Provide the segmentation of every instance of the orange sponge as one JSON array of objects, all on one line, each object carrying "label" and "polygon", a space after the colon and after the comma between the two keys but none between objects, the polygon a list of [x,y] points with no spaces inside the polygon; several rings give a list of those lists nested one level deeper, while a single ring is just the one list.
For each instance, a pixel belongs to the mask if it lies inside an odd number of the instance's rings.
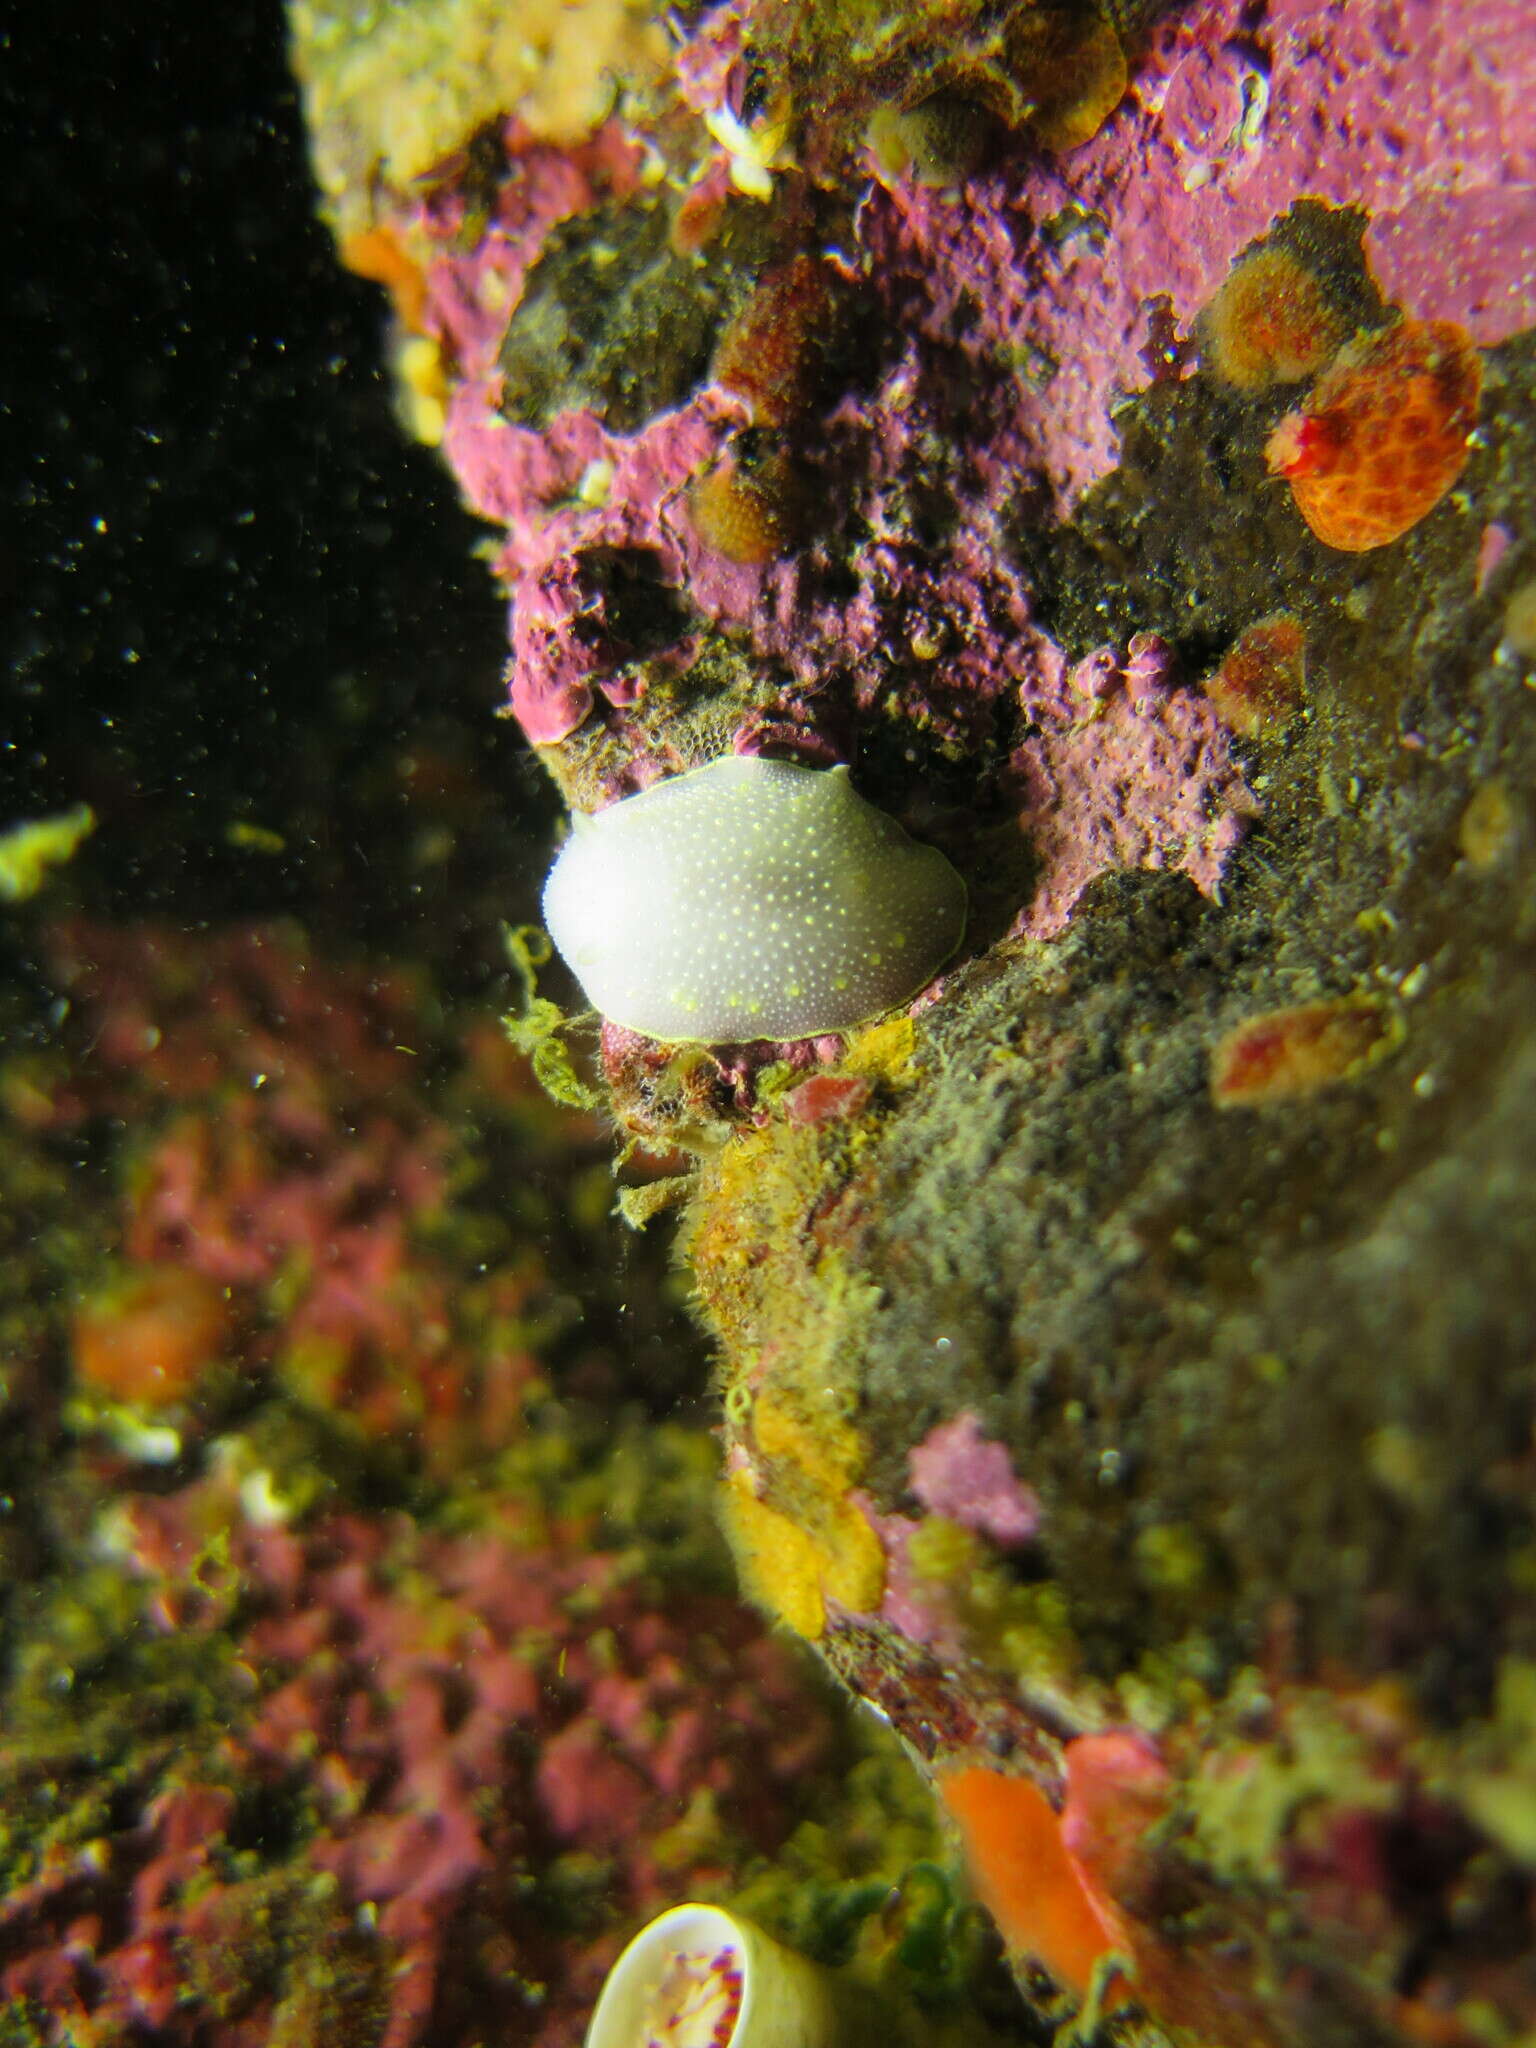
[{"label": "orange sponge", "polygon": [[1455,483],[1463,467],[1481,392],[1481,359],[1466,333],[1455,324],[1407,319],[1345,347],[1311,393],[1304,408],[1281,419],[1268,441],[1266,455],[1271,473],[1289,480],[1298,509],[1318,539],[1341,551],[1360,552],[1394,541],[1424,517]]},{"label": "orange sponge", "polygon": [[428,289],[425,274],[408,253],[397,234],[386,225],[350,233],[341,240],[339,255],[344,266],[359,276],[385,286],[401,324],[411,333],[423,333]]},{"label": "orange sponge", "polygon": [[[1209,1891],[1202,1902],[1215,1912],[1190,1911],[1201,1891],[1200,1880],[1160,1836],[1174,1792],[1170,1773],[1147,1738],[1131,1729],[1113,1729],[1072,1739],[1063,1751],[1064,1781],[1061,1809],[1032,1780],[977,1764],[944,1771],[936,1779],[939,1796],[959,1827],[972,1879],[1014,1956],[1036,1960],[1064,1987],[1090,1997],[1078,2025],[1090,2010],[1114,2012],[1132,1997],[1195,2048],[1278,2048],[1299,2038],[1287,2027],[1278,2033],[1268,2013],[1274,1992],[1259,1983],[1263,1952],[1228,1914]],[[1183,1900],[1179,1920],[1168,1917],[1175,1900]]]},{"label": "orange sponge", "polygon": [[1248,1016],[1226,1032],[1213,1049],[1210,1080],[1213,1101],[1219,1109],[1260,1105],[1306,1097],[1336,1082],[1352,1079],[1395,1046],[1397,1035],[1391,1013],[1374,997],[1357,995],[1323,1000]]}]

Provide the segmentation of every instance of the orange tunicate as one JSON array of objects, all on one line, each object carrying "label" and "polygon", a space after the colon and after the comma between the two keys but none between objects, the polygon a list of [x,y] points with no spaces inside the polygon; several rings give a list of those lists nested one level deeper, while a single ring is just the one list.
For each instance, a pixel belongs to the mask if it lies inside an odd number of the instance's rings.
[{"label": "orange tunicate", "polygon": [[716,179],[706,174],[684,193],[674,213],[669,239],[673,253],[681,257],[699,256],[707,249],[725,224],[729,211],[729,185],[722,179]]},{"label": "orange tunicate", "polygon": [[1284,247],[1273,245],[1255,250],[1236,264],[1205,310],[1200,324],[1207,365],[1219,379],[1241,391],[1259,392],[1280,384],[1299,382],[1326,364],[1344,338],[1345,322],[1315,273]]},{"label": "orange tunicate", "polygon": [[1260,1105],[1308,1096],[1332,1084],[1354,1078],[1395,1044],[1394,1021],[1386,1006],[1371,996],[1353,996],[1319,1001],[1249,1016],[1230,1029],[1214,1046],[1211,1063],[1211,1093],[1217,1107],[1226,1108]]},{"label": "orange tunicate", "polygon": [[755,469],[745,468],[728,454],[692,486],[688,500],[691,521],[705,546],[729,560],[744,565],[763,565],[788,551],[794,539],[794,491],[786,460],[777,457]]},{"label": "orange tunicate", "polygon": [[832,271],[824,260],[803,252],[765,270],[741,308],[720,335],[711,367],[712,379],[748,403],[754,424],[782,428],[798,422],[813,406],[836,334],[837,299]]},{"label": "orange tunicate", "polygon": [[168,1405],[187,1397],[208,1365],[224,1352],[230,1335],[230,1315],[223,1288],[199,1273],[171,1265],[147,1265],[129,1269],[107,1283],[78,1308],[72,1327],[72,1354],[77,1377],[98,1394],[150,1407]]},{"label": "orange tunicate", "polygon": [[1195,2048],[1283,2048],[1270,2019],[1251,1943],[1229,1938],[1237,1927],[1196,1911],[1168,1916],[1168,1906],[1193,1875],[1158,1833],[1174,1792],[1170,1774],[1147,1738],[1125,1729],[1077,1737],[1064,1747],[1064,1794],[1059,1812],[1044,1790],[1026,1778],[979,1765],[940,1772],[938,1794],[959,1827],[971,1879],[1014,1956],[1037,1961],[1068,1990],[1097,1995],[1101,2013],[1113,2013],[1133,1998]]},{"label": "orange tunicate", "polygon": [[1298,509],[1317,538],[1339,551],[1360,552],[1393,542],[1423,518],[1455,483],[1465,463],[1481,389],[1481,360],[1467,333],[1453,323],[1406,320],[1345,346],[1311,393],[1303,409],[1282,418],[1269,439],[1265,453],[1271,473],[1289,480]]},{"label": "orange tunicate", "polygon": [[1271,739],[1283,733],[1303,704],[1305,677],[1305,636],[1300,622],[1291,614],[1280,613],[1247,626],[1204,685],[1205,694],[1231,730],[1242,738]]}]

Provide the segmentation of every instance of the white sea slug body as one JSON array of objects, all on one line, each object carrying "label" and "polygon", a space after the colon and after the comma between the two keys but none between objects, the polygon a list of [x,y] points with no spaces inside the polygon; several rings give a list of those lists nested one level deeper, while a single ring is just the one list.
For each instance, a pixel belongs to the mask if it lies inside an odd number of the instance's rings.
[{"label": "white sea slug body", "polygon": [[965,884],[940,852],[913,842],[898,823],[855,793],[846,768],[823,770],[758,757],[730,755],[577,820],[544,888],[544,922],[590,1001],[608,1019],[654,1038],[712,1043],[794,1039],[857,1025],[912,997],[959,944],[965,921]]}]

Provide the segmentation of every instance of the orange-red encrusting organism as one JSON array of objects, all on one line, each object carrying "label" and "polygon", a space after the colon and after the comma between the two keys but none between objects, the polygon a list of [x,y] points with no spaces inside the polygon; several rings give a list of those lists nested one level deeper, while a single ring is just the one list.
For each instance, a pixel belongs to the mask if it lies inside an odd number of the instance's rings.
[{"label": "orange-red encrusting organism", "polygon": [[978,1766],[944,1772],[936,1781],[941,1800],[959,1828],[972,1881],[1010,1949],[1041,1964],[1059,1983],[1080,1994],[1088,1990],[1100,1959],[1127,1946],[1112,1909],[1094,1896],[1063,1841],[1061,1819],[1044,1794],[1029,1779]]},{"label": "orange-red encrusting organism", "polygon": [[691,487],[688,498],[689,515],[700,540],[712,551],[742,565],[762,565],[789,551],[795,540],[796,487],[791,466],[786,456],[774,455],[757,467],[747,467],[727,453]]},{"label": "orange-red encrusting organism", "polygon": [[411,334],[423,333],[427,295],[426,275],[406,250],[396,233],[386,225],[349,233],[340,243],[340,258],[345,267],[357,275],[386,287],[401,325]]},{"label": "orange-red encrusting organism", "polygon": [[1260,392],[1281,384],[1298,382],[1324,367],[1345,337],[1346,322],[1314,271],[1289,250],[1274,244],[1254,250],[1235,265],[1203,313],[1200,324],[1205,360],[1219,379],[1241,391]]},{"label": "orange-red encrusting organism", "polygon": [[191,1394],[204,1370],[219,1357],[229,1343],[230,1319],[223,1288],[196,1271],[164,1264],[133,1268],[87,1298],[75,1315],[72,1332],[72,1355],[76,1374],[94,1393],[153,1408],[172,1404]]},{"label": "orange-red encrusting organism", "polygon": [[1272,474],[1289,480],[1298,509],[1318,539],[1341,551],[1360,552],[1393,542],[1425,516],[1455,483],[1465,463],[1481,390],[1481,358],[1464,330],[1452,323],[1406,320],[1345,346],[1301,408],[1280,421],[1270,437],[1265,454]]},{"label": "orange-red encrusting organism", "polygon": [[1244,739],[1272,739],[1283,733],[1303,706],[1305,679],[1305,634],[1300,622],[1290,613],[1280,613],[1247,626],[1203,685],[1206,695],[1230,729]]},{"label": "orange-red encrusting organism", "polygon": [[782,428],[797,424],[813,406],[835,336],[838,309],[834,273],[822,258],[803,252],[765,270],[736,315],[720,335],[711,366],[713,380],[748,403],[755,425]]},{"label": "orange-red encrusting organism", "polygon": [[1252,1106],[1304,1097],[1334,1083],[1353,1078],[1397,1042],[1392,1014],[1372,996],[1347,996],[1261,1013],[1245,1018],[1227,1032],[1212,1049],[1211,1098],[1219,1108]]},{"label": "orange-red encrusting organism", "polygon": [[723,178],[716,179],[706,175],[684,193],[675,210],[668,241],[674,254],[681,257],[701,256],[725,224],[729,210],[730,187]]},{"label": "orange-red encrusting organism", "polygon": [[1268,2018],[1251,1943],[1229,1939],[1237,1927],[1188,1915],[1170,1939],[1167,1907],[1187,1889],[1190,1875],[1159,1835],[1175,1793],[1171,1774],[1148,1738],[1132,1729],[1111,1730],[1070,1740],[1063,1751],[1064,1783],[1059,1813],[1046,1792],[1024,1777],[978,1765],[942,1771],[935,1782],[941,1800],[959,1827],[971,1879],[1014,1955],[1038,1962],[1066,1989],[1097,1999],[1100,2012],[1113,2013],[1131,1999],[1200,2048],[1283,2048]]}]

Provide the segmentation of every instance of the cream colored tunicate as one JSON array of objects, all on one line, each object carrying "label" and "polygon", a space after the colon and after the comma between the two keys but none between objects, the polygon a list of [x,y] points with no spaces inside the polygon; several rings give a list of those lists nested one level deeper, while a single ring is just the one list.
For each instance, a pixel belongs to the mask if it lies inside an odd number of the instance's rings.
[{"label": "cream colored tunicate", "polygon": [[643,1929],[619,1958],[606,1982],[586,2035],[586,2048],[750,2048],[841,2048],[853,2039],[832,1975],[771,1939],[754,1924],[712,1905],[688,1904],[670,1909]]},{"label": "cream colored tunicate", "polygon": [[608,1019],[657,1039],[711,1043],[793,1039],[852,1027],[911,998],[959,944],[965,923],[965,885],[941,852],[912,841],[898,823],[856,794],[846,768],[822,770],[757,757],[730,755],[576,821],[543,894],[545,924],[592,1004]]}]

